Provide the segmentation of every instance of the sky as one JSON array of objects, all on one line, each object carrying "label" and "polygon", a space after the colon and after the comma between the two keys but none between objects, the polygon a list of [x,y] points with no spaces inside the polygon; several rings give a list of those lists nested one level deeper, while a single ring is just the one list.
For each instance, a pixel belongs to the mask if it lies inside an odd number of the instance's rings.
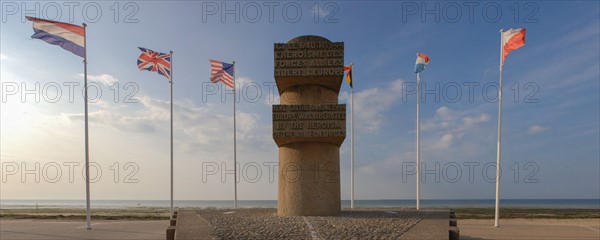
[{"label": "sky", "polygon": [[[174,191],[176,200],[227,200],[233,198],[233,96],[223,85],[210,83],[210,59],[236,62],[239,102],[237,106],[237,156],[240,171],[239,200],[273,200],[277,198],[277,147],[272,138],[271,105],[280,103],[273,74],[273,45],[303,35],[318,35],[345,44],[345,63],[354,63],[356,199],[415,199],[416,109],[414,62],[416,52],[426,53],[432,60],[422,74],[421,123],[422,199],[494,199],[498,116],[497,88],[499,79],[500,29],[527,28],[526,45],[510,53],[504,65],[502,130],[501,197],[514,199],[577,198],[600,198],[600,9],[598,1],[464,2],[323,1],[254,2],[140,1],[127,3],[112,1],[82,2],[2,2],[0,32],[0,73],[2,85],[0,163],[0,199],[84,199],[84,167],[83,74],[82,59],[58,47],[30,38],[34,30],[24,16],[33,16],[76,24],[87,23],[88,76],[90,83],[89,127],[92,199],[143,200],[169,200],[169,81],[159,74],[136,69],[139,46],[162,52],[173,51],[174,111]],[[340,149],[341,197],[350,199],[350,132],[348,123],[348,136]],[[339,102],[348,104],[352,90],[344,81],[339,96]]]}]

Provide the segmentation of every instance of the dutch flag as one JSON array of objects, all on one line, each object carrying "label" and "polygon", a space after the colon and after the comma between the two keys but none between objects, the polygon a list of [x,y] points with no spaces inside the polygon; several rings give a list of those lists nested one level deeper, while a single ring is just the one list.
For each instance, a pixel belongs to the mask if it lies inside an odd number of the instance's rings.
[{"label": "dutch flag", "polygon": [[26,17],[28,20],[33,22],[33,27],[34,33],[30,38],[39,39],[53,45],[57,45],[70,52],[81,57],[85,57],[85,31],[84,27],[66,23],[30,17]]}]

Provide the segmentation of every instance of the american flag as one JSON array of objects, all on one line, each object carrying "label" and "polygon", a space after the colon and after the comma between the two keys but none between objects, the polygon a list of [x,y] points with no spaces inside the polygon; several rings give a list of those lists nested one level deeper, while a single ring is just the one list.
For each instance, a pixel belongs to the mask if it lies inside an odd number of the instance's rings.
[{"label": "american flag", "polygon": [[161,75],[165,76],[167,79],[171,80],[171,54],[167,54],[153,51],[145,48],[139,47],[142,52],[138,59],[137,63],[140,70],[147,70],[153,72],[157,72]]},{"label": "american flag", "polygon": [[227,86],[233,89],[235,89],[234,84],[234,65],[232,64],[214,60],[209,60],[211,64],[211,74],[210,78],[211,82],[216,83],[220,81],[224,83]]}]

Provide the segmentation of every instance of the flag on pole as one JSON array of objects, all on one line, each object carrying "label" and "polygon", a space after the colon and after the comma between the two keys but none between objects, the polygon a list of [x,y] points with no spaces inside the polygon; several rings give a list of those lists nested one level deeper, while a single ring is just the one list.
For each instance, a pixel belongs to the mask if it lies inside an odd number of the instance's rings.
[{"label": "flag on pole", "polygon": [[346,72],[346,76],[345,78],[346,80],[349,84],[351,88],[353,88],[352,75],[352,70],[353,66],[351,65],[346,65],[348,66],[344,66],[344,71]]},{"label": "flag on pole", "polygon": [[419,73],[423,71],[426,67],[430,60],[430,58],[426,55],[422,53],[417,53],[416,63],[415,64],[415,68],[414,72],[417,73]]},{"label": "flag on pole", "polygon": [[509,52],[517,49],[525,45],[525,40],[526,28],[520,28],[518,29],[510,29],[506,31],[500,30],[501,38],[501,48],[499,73],[499,81],[498,94],[499,98],[498,105],[499,103],[498,118],[498,127],[497,150],[496,175],[495,212],[495,217],[494,226],[497,227],[499,226],[499,214],[500,182],[500,173],[501,150],[502,106],[502,91],[503,69],[503,64]]},{"label": "flag on pole", "polygon": [[211,64],[211,73],[210,78],[211,82],[216,83],[220,81],[222,82],[227,86],[233,89],[235,89],[234,84],[234,65],[232,64],[214,60],[209,60]]},{"label": "flag on pole", "polygon": [[42,19],[27,16],[26,19],[33,22],[33,27],[34,33],[30,38],[42,40],[50,44],[59,46],[63,49],[83,58],[84,71],[84,129],[85,173],[86,199],[86,229],[91,230],[91,211],[90,188],[89,167],[89,163],[88,106],[88,91],[87,68],[86,39],[86,25],[84,22],[81,26],[60,22]]},{"label": "flag on pole", "polygon": [[173,219],[174,207],[174,203],[173,176],[174,178],[173,169],[174,171],[173,164],[174,164],[173,157],[173,92],[172,65],[173,50],[167,54],[153,51],[142,47],[137,47],[143,52],[138,58],[137,63],[139,70],[145,70],[153,72],[157,72],[165,77],[169,79],[170,85],[170,219]]},{"label": "flag on pole", "polygon": [[234,169],[234,209],[237,209],[237,180],[237,157],[236,118],[236,106],[235,79],[235,60],[232,64],[219,61],[209,59],[211,66],[211,72],[210,79],[212,83],[223,82],[227,86],[233,89],[233,93],[234,98],[233,105],[233,140],[234,144],[233,147]]},{"label": "flag on pole", "polygon": [[171,80],[171,57],[172,57],[171,53],[167,54],[153,51],[142,47],[137,47],[143,52],[138,58],[137,63],[139,70],[145,70],[153,72],[157,72],[161,75],[165,76],[167,79]]},{"label": "flag on pole", "polygon": [[64,49],[80,57],[85,57],[85,32],[84,27],[76,25],[48,20],[31,17],[26,17],[27,20],[33,22],[33,27],[34,33],[31,38],[42,40],[50,44],[59,46]]},{"label": "flag on pole", "polygon": [[420,211],[420,150],[420,100],[421,102],[420,95],[420,73],[425,70],[426,67],[430,60],[428,56],[423,53],[417,53],[416,56],[415,69],[414,71],[417,75],[417,104],[416,111],[417,109],[416,118],[417,125],[416,128],[416,173],[416,209]]},{"label": "flag on pole", "polygon": [[354,210],[354,189],[355,189],[354,185],[355,181],[354,174],[354,96],[353,81],[352,76],[353,64],[344,66],[345,76],[346,81],[348,82],[351,88],[351,97],[350,101],[351,107],[350,129],[351,133],[351,168],[350,199],[350,208]]},{"label": "flag on pole", "polygon": [[521,28],[517,29],[510,29],[506,31],[502,32],[503,56],[502,62],[504,62],[508,54],[513,50],[515,50],[525,45],[525,41],[526,29],[524,28]]}]

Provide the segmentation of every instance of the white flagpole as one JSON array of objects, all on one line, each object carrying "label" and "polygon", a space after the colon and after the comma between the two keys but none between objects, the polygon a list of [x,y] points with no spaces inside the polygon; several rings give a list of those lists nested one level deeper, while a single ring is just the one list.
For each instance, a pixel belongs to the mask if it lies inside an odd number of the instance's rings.
[{"label": "white flagpole", "polygon": [[416,182],[416,209],[420,211],[420,73],[417,73],[417,96],[416,123],[417,121],[416,128]]},{"label": "white flagpole", "polygon": [[174,209],[174,205],[173,201],[174,197],[174,172],[173,149],[173,63],[173,51],[170,51],[170,56],[171,60],[170,62],[171,66],[170,89],[170,120],[171,118],[170,125],[170,217],[171,221],[173,219]]},{"label": "white flagpole", "polygon": [[502,81],[504,53],[503,48],[504,43],[503,40],[503,29],[500,30],[501,40],[500,56],[499,85],[498,95],[499,99],[498,122],[498,128],[497,151],[496,174],[496,181],[495,204],[495,220],[494,227],[499,227],[499,199],[500,177],[500,170],[501,148],[501,129],[502,107]]},{"label": "white flagpole", "polygon": [[234,73],[233,80],[233,91],[234,95],[233,110],[233,119],[234,124],[233,128],[234,134],[233,133],[234,147],[234,209],[237,209],[237,151],[236,130],[236,76],[237,78],[235,71],[235,61],[232,62],[233,66]]},{"label": "white flagpole", "polygon": [[[351,209],[354,209],[354,184],[355,180],[354,167],[354,91],[353,86],[351,86]],[[351,64],[351,70],[349,71],[353,71],[353,64]],[[354,80],[352,78],[351,81],[352,85]]]},{"label": "white flagpole", "polygon": [[91,229],[91,217],[90,196],[90,192],[89,169],[89,139],[88,132],[89,134],[88,127],[88,92],[87,69],[87,55],[86,32],[87,24],[83,23],[82,25],[84,29],[84,79],[85,97],[84,101],[85,121],[84,126],[85,124],[85,157],[86,191],[86,229],[89,230]]}]

